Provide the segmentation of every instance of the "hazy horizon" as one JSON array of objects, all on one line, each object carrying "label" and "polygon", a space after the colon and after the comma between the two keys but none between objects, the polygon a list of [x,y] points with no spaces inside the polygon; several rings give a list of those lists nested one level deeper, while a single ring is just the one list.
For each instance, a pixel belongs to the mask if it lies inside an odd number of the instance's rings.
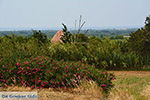
[{"label": "hazy horizon", "polygon": [[[18,27],[12,28],[1,28],[0,26],[0,31],[20,31],[25,30],[23,31],[28,30],[26,31],[31,30],[60,30],[64,27],[63,26],[61,27],[52,27],[48,28],[36,27],[31,28],[33,27],[20,27],[16,28]],[[109,30],[114,29],[119,30],[134,29],[142,28],[142,26],[111,26],[113,27],[109,26],[106,26],[102,27],[85,27],[81,29],[84,30],[88,30],[86,29],[90,30],[88,29],[93,30]],[[68,27],[69,30],[75,30],[75,28],[73,27]]]},{"label": "hazy horizon", "polygon": [[0,30],[13,30],[18,29],[16,30],[27,29],[61,29],[62,27],[61,23],[65,23],[68,27],[69,28],[73,29],[75,25],[75,20],[79,20],[79,16],[82,15],[83,19],[83,21],[86,21],[85,28],[101,28],[99,29],[108,28],[135,28],[144,26],[144,22],[146,17],[150,15],[150,5],[149,7],[150,0],[115,0],[111,1],[105,0],[76,0],[72,1],[68,0],[60,0],[62,1],[56,0],[0,0],[0,10],[1,14],[0,19]]}]

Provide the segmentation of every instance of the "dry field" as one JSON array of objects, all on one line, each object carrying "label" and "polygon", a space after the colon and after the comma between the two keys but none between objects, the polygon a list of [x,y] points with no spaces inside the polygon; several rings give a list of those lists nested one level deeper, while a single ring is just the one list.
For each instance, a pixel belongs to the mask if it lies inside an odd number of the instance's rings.
[{"label": "dry field", "polygon": [[109,95],[107,98],[102,94],[101,89],[102,88],[99,88],[95,82],[86,82],[84,81],[78,88],[74,89],[56,89],[58,90],[50,89],[37,89],[31,90],[30,88],[18,87],[1,88],[0,87],[0,91],[37,91],[39,96],[39,100],[150,100],[150,72],[146,71],[110,71],[110,72],[115,74],[117,79],[112,82],[115,84],[115,87],[111,90]]},{"label": "dry field", "polygon": [[[111,100],[150,100],[150,71],[110,71],[116,75],[116,80],[114,82],[115,86],[113,90],[110,92],[114,95],[111,97],[115,97],[116,98]],[[120,99],[115,99],[118,98]]]}]

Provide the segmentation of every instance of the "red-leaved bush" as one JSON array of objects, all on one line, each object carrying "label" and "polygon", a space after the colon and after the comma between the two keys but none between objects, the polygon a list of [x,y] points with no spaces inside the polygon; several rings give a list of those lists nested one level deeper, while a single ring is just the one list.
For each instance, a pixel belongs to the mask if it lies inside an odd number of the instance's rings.
[{"label": "red-leaved bush", "polygon": [[8,86],[13,85],[24,86],[34,88],[73,88],[80,84],[80,81],[84,79],[88,80],[92,80],[98,83],[98,85],[102,87],[104,91],[107,91],[113,86],[112,81],[115,78],[113,74],[105,72],[103,72],[97,69],[93,66],[87,65],[88,64],[83,64],[80,62],[72,62],[56,61],[46,57],[38,56],[40,57],[26,59],[20,60],[13,66],[5,65],[7,66],[3,65],[0,69],[0,85],[3,86]]}]

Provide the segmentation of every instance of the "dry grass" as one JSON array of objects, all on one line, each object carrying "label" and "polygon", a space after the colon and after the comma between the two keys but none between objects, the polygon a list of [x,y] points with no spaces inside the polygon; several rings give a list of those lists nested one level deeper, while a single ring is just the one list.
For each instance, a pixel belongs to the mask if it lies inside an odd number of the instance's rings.
[{"label": "dry grass", "polygon": [[108,100],[134,100],[133,96],[128,93],[129,92],[124,90],[118,89],[112,89],[112,90],[109,95],[108,98]]},{"label": "dry grass", "polygon": [[103,100],[103,98],[102,89],[99,87],[98,86],[94,81],[85,81],[81,82],[81,85],[73,91],[76,91],[80,94],[78,95],[82,95],[82,98],[83,98],[83,95],[86,95],[86,98],[84,99],[80,99],[79,98],[75,100]]},{"label": "dry grass", "polygon": [[[150,92],[148,92],[149,91],[147,86],[145,89],[144,87],[148,85],[148,84],[150,81],[150,71],[110,71],[112,72],[116,75],[116,79],[113,83],[115,84],[115,88],[120,90],[117,91],[120,91],[120,94],[117,94],[118,96],[122,94],[126,94],[122,96],[129,95],[131,98],[132,96],[134,100],[147,100],[148,95],[147,97],[147,95],[150,94]],[[143,91],[143,87],[145,91],[145,92],[144,91],[142,96],[141,92]],[[115,91],[111,91],[114,92],[115,95]],[[122,91],[124,92],[126,93],[122,93]],[[127,100],[129,99],[124,99]],[[147,92],[146,94],[146,90]],[[130,98],[129,100],[131,100]],[[147,90],[146,89],[147,87]]]},{"label": "dry grass", "polygon": [[32,88],[26,87],[20,87],[16,86],[12,86],[10,87],[4,88],[0,88],[0,91],[26,91],[24,92],[32,91],[36,91],[31,89]]},{"label": "dry grass", "polygon": [[142,93],[141,91],[141,95],[146,96],[148,100],[150,100],[150,85],[149,85],[145,87],[144,86]]},{"label": "dry grass", "polygon": [[103,100],[103,98],[102,91],[100,87],[98,87],[96,83],[92,81],[83,81],[81,85],[77,88],[73,89],[59,89],[55,90],[50,88],[51,89],[33,89],[33,90],[29,88],[23,87],[16,87],[16,86],[5,88],[1,88],[0,91],[23,91],[27,92],[28,91],[33,92],[37,92],[39,97],[39,100]]}]

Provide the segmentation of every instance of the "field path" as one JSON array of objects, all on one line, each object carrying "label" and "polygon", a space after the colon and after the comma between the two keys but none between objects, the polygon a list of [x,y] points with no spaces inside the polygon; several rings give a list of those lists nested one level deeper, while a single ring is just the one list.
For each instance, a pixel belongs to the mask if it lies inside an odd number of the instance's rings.
[{"label": "field path", "polygon": [[113,73],[117,76],[150,76],[150,71],[109,71],[109,72]]}]

